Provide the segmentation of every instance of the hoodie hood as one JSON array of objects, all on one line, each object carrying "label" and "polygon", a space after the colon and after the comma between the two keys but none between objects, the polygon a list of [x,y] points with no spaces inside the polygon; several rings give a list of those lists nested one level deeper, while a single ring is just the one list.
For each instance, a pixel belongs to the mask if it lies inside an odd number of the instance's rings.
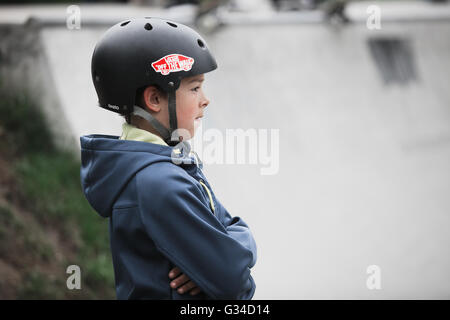
[{"label": "hoodie hood", "polygon": [[172,155],[182,161],[181,165],[196,165],[196,160],[184,151],[184,149],[140,141],[124,140],[120,140],[118,136],[92,134],[80,137],[81,153],[81,167],[80,171],[81,185],[85,196],[90,204],[98,213],[101,217],[110,217],[112,208],[116,200],[129,181],[134,177],[137,172],[150,165],[157,162],[170,162],[176,164],[172,160]]}]

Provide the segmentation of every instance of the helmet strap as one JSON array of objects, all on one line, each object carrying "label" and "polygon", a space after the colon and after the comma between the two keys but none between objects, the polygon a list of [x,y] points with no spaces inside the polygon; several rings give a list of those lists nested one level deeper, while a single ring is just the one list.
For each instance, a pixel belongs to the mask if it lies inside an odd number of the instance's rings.
[{"label": "helmet strap", "polygon": [[[133,114],[141,117],[148,121],[155,129],[160,134],[163,139],[169,146],[173,146],[177,145],[180,141],[180,137],[173,134],[177,127],[176,104],[176,96],[175,91],[170,91],[168,94],[168,109],[169,115],[170,131],[165,127],[154,117],[147,111],[142,108],[138,106],[134,106]],[[171,136],[174,135],[174,137]]]},{"label": "helmet strap", "polygon": [[175,90],[171,91],[168,92],[168,109],[169,113],[170,133],[170,138],[169,142],[166,141],[168,144],[173,146],[179,143],[180,141],[180,137],[176,136],[172,137],[177,129],[177,125],[176,104],[176,94]]},{"label": "helmet strap", "polygon": [[149,122],[161,136],[163,139],[165,141],[169,140],[171,135],[168,129],[167,129],[155,118],[148,112],[142,108],[138,106],[134,106],[134,110],[132,114],[139,116],[143,118]]}]

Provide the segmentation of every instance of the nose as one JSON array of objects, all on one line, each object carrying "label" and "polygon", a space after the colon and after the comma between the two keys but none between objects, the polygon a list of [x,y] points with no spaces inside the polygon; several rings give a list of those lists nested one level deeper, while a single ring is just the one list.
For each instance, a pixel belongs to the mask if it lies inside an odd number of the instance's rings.
[{"label": "nose", "polygon": [[207,96],[203,96],[204,99],[202,100],[201,107],[205,108],[206,107],[208,106],[210,102],[208,98],[205,97]]}]

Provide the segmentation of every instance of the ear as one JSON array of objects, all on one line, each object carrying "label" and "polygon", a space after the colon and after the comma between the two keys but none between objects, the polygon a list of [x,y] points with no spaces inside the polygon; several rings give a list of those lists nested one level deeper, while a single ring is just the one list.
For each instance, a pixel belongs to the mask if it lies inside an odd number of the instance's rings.
[{"label": "ear", "polygon": [[164,101],[164,98],[159,90],[154,86],[148,86],[143,92],[143,103],[146,108],[150,110],[155,112],[159,112],[161,110],[163,101]]}]

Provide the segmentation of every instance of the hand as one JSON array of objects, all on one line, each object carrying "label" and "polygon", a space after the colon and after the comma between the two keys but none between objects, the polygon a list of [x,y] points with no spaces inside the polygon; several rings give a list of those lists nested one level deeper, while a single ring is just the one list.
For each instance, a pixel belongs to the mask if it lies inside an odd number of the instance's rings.
[{"label": "hand", "polygon": [[176,267],[169,271],[169,278],[174,279],[170,284],[170,285],[173,289],[178,288],[178,290],[177,290],[179,294],[183,294],[189,291],[190,290],[190,295],[195,295],[201,292],[201,290],[195,283],[191,281],[189,277],[183,273],[181,271],[178,267]]}]

